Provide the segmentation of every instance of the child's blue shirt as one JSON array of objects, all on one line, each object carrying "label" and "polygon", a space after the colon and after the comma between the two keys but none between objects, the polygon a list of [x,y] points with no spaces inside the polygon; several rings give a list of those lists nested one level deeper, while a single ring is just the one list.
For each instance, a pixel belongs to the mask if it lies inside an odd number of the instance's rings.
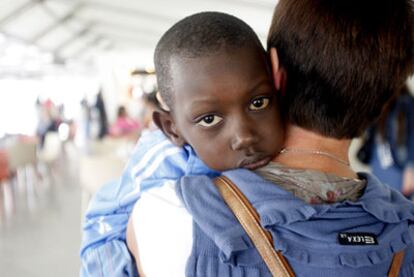
[{"label": "child's blue shirt", "polygon": [[208,168],[196,155],[192,148],[187,145],[182,148],[175,146],[165,137],[161,131],[157,130],[143,135],[135,148],[121,178],[117,181],[106,184],[98,191],[91,201],[85,216],[81,249],[81,276],[136,276],[136,270],[125,243],[125,232],[130,213],[141,193],[150,188],[161,186],[167,182],[175,182],[184,176],[199,175],[218,176],[219,173]]}]

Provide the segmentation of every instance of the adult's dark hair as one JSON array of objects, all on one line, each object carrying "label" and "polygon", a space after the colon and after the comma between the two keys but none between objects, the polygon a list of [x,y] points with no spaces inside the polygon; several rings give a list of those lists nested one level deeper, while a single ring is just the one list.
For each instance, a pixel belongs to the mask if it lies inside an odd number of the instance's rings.
[{"label": "adult's dark hair", "polygon": [[169,108],[173,108],[173,98],[172,83],[170,71],[170,62],[171,58],[195,58],[204,57],[215,54],[220,51],[229,51],[249,45],[255,45],[264,50],[259,39],[251,27],[241,20],[228,14],[217,12],[202,12],[186,17],[175,24],[162,36],[157,45],[155,50],[154,59],[158,88],[162,98]]},{"label": "adult's dark hair", "polygon": [[336,138],[352,138],[358,136],[377,118],[386,102],[413,71],[414,62],[413,21],[413,8],[410,0],[280,0],[274,14],[268,38],[268,48],[276,47],[280,62],[287,72],[286,92],[282,101],[284,113],[290,123],[326,136]]}]

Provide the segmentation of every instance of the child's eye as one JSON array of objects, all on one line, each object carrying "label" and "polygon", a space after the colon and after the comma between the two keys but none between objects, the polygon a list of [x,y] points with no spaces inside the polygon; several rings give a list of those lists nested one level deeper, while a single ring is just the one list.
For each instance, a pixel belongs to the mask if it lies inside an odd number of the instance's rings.
[{"label": "child's eye", "polygon": [[261,97],[253,100],[252,101],[249,106],[249,109],[252,110],[260,110],[265,108],[269,105],[270,101],[271,100],[267,97]]},{"label": "child's eye", "polygon": [[211,127],[216,125],[222,121],[223,119],[223,118],[216,115],[208,115],[203,117],[196,123],[199,125],[205,127]]}]

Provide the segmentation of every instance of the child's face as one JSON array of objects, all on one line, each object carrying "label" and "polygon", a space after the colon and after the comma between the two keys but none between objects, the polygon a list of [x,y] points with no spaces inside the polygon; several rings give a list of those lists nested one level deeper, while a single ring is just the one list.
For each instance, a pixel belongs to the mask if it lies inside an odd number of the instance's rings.
[{"label": "child's face", "polygon": [[171,67],[174,95],[173,123],[177,131],[184,141],[193,147],[200,159],[213,169],[221,171],[241,167],[253,169],[263,166],[269,162],[280,150],[284,135],[277,106],[275,92],[270,72],[267,68],[264,54],[258,49],[254,47],[244,47],[229,53],[224,52],[202,58],[192,59],[172,58]]}]

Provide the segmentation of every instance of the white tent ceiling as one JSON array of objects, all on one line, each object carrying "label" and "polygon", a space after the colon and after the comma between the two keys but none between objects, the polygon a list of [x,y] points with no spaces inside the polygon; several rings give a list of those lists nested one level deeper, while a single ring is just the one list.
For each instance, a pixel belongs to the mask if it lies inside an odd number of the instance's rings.
[{"label": "white tent ceiling", "polygon": [[[56,61],[64,61],[68,59],[80,59],[96,51],[131,52],[151,52],[162,33],[176,21],[195,12],[211,10],[230,13],[241,18],[253,27],[264,42],[271,18],[273,9],[277,1],[273,0],[179,0],[172,1],[164,0],[141,1],[135,0],[0,0],[0,32],[3,36],[3,42],[12,39],[28,45],[35,45],[37,49],[51,53]],[[4,57],[4,51],[0,39],[0,55]]]}]

